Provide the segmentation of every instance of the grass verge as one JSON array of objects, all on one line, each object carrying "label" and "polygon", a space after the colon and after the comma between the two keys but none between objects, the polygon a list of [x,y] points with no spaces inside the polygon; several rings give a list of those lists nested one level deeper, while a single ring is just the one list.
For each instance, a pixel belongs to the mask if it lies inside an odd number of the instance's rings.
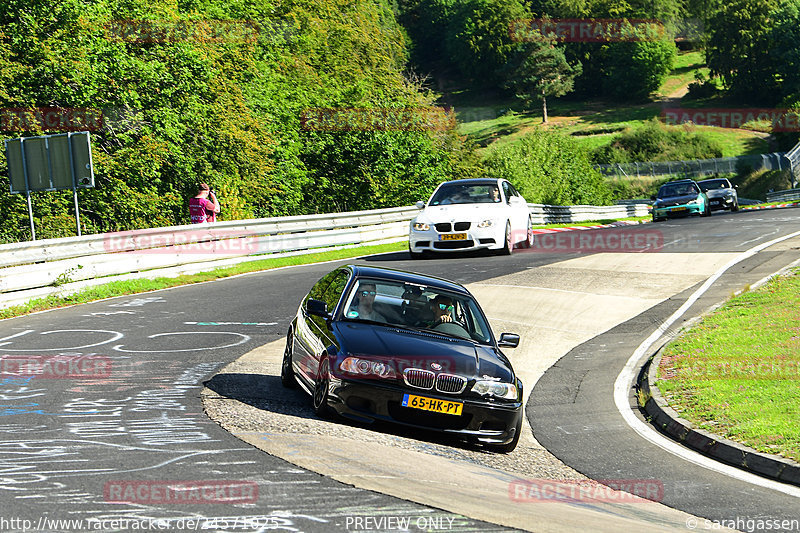
[{"label": "grass verge", "polygon": [[795,271],[792,275],[776,278],[760,289],[737,296],[703,319],[701,323],[665,348],[658,371],[659,379],[656,384],[668,402],[681,416],[699,427],[763,452],[777,454],[800,462],[800,374],[800,271]]},{"label": "grass verge", "polygon": [[0,319],[4,319],[50,309],[89,302],[112,297],[158,290],[177,286],[210,281],[245,273],[267,270],[286,266],[315,263],[387,252],[406,250],[407,242],[403,242],[328,251],[317,253],[264,259],[216,269],[206,272],[172,278],[161,277],[152,279],[143,279],[115,281],[82,290],[70,295],[53,295],[33,300],[24,304],[0,309]]}]

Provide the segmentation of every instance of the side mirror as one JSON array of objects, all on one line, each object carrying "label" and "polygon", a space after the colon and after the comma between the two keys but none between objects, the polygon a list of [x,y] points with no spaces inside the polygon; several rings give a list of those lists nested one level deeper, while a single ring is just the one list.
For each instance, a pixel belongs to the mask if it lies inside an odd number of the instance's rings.
[{"label": "side mirror", "polygon": [[498,342],[498,346],[501,347],[515,348],[519,345],[520,337],[518,334],[510,333],[502,333]]},{"label": "side mirror", "polygon": [[415,204],[415,207],[421,210],[425,208],[425,202],[421,201],[417,201]]},{"label": "side mirror", "polygon": [[306,310],[310,315],[317,316],[327,319],[331,318],[327,308],[327,303],[323,301],[313,299],[309,299],[306,304]]},{"label": "side mirror", "polygon": [[737,189],[740,187],[738,186],[740,185],[736,184],[732,186]]}]

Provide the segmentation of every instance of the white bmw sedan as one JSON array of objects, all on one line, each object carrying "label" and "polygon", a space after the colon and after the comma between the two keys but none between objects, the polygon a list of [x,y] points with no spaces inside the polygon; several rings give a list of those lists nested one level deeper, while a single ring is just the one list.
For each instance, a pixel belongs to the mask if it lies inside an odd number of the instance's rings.
[{"label": "white bmw sedan", "polygon": [[530,247],[534,243],[528,204],[511,183],[503,179],[466,179],[446,182],[439,185],[432,195],[427,204],[417,203],[421,211],[411,222],[409,237],[409,252],[413,258],[422,257],[425,252],[449,252],[485,249],[498,250],[505,254],[511,254],[515,246]]}]

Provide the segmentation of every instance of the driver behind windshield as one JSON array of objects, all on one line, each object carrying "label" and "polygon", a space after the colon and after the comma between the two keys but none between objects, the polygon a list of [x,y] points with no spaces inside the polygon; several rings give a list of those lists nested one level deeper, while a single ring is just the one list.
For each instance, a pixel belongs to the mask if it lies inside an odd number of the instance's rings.
[{"label": "driver behind windshield", "polygon": [[443,295],[438,295],[429,302],[430,309],[433,314],[432,320],[428,327],[433,327],[439,324],[447,322],[453,322],[452,313],[454,309],[453,302],[450,297]]}]

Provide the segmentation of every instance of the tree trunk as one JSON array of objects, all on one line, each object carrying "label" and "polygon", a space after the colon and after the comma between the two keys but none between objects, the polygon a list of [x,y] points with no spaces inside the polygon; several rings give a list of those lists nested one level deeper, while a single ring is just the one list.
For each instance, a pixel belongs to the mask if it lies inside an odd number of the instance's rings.
[{"label": "tree trunk", "polygon": [[543,123],[547,123],[548,121],[547,107],[546,96],[543,91],[542,97],[543,107]]}]

